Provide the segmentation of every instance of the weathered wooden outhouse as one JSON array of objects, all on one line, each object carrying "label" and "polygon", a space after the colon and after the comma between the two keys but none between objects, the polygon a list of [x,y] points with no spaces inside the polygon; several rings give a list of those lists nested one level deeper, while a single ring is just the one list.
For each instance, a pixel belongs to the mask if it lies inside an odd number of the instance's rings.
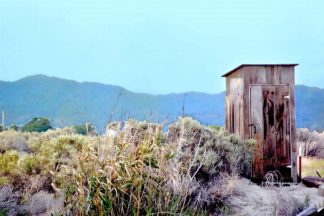
[{"label": "weathered wooden outhouse", "polygon": [[223,75],[226,79],[226,113],[225,126],[228,131],[237,135],[243,139],[255,139],[257,142],[254,151],[251,174],[251,179],[261,180],[267,172],[279,170],[286,180],[297,181],[297,171],[296,164],[297,160],[296,143],[295,93],[295,67],[298,64],[243,64]]}]

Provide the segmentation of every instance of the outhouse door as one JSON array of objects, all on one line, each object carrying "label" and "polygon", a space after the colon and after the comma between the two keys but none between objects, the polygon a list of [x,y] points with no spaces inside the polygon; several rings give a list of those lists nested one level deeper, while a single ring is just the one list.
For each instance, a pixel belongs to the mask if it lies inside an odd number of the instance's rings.
[{"label": "outhouse door", "polygon": [[253,170],[252,173],[254,178],[262,177],[269,171],[282,170],[290,164],[290,116],[290,108],[289,85],[250,85],[250,137],[256,140],[257,142],[254,154]]}]

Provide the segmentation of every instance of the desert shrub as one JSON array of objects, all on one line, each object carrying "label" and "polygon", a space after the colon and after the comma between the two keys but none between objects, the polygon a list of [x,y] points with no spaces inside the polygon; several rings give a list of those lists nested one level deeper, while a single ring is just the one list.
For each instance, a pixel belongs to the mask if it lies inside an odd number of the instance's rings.
[{"label": "desert shrub", "polygon": [[0,168],[1,166],[0,173],[0,186],[4,184],[8,184],[16,174],[20,172],[19,171],[17,164],[19,157],[18,152],[13,150],[8,151],[4,152],[6,153],[0,154]]},{"label": "desert shrub", "polygon": [[22,128],[22,131],[25,132],[44,132],[52,128],[51,124],[49,119],[44,117],[35,117],[30,121],[25,124]]},{"label": "desert shrub", "polygon": [[218,131],[225,129],[221,126],[213,125],[209,125],[211,126],[209,126],[207,127],[213,130]]},{"label": "desert shrub", "polygon": [[16,131],[9,130],[1,133],[0,134],[0,152],[3,152],[9,150],[16,150],[19,152],[28,152],[29,150],[26,140],[28,139],[28,135],[27,134],[23,134]]},{"label": "desert shrub", "polygon": [[7,210],[5,209],[1,209],[0,212],[0,216],[6,216],[7,214]]},{"label": "desert shrub", "polygon": [[70,128],[58,130],[53,131],[51,130],[44,133],[20,133],[13,131],[9,131],[3,132],[8,136],[24,138],[24,141],[29,148],[28,152],[19,153],[7,147],[0,156],[0,185],[7,185],[19,191],[22,197],[19,199],[26,203],[33,197],[34,194],[44,190],[48,193],[52,193],[56,191],[58,196],[61,196],[59,191],[53,188],[52,182],[65,181],[65,177],[59,178],[58,172],[59,173],[62,166],[67,166],[74,163],[79,163],[78,159],[71,156],[72,155],[78,155],[77,152],[81,150],[86,143],[90,143],[94,140],[90,137],[81,136],[76,134],[74,130]]},{"label": "desert shrub", "polygon": [[320,157],[324,158],[324,132],[320,133],[316,131],[309,131],[309,129],[305,128],[299,128],[301,129],[297,129],[297,144],[301,151],[300,153],[304,156],[311,157]]},{"label": "desert shrub", "polygon": [[323,170],[324,164],[324,159],[322,158],[312,158],[308,157],[306,158],[302,158],[302,177],[311,176],[316,176],[318,175],[319,172],[320,176],[324,177],[324,168]]},{"label": "desert shrub", "polygon": [[202,125],[198,122],[190,118],[179,118],[179,120],[171,125],[170,125],[168,133],[168,142],[178,147],[177,148],[178,155],[177,159],[182,168],[182,172],[190,172],[191,176],[195,176],[201,180],[208,181],[213,178],[224,172],[231,174],[242,173],[249,169],[251,165],[251,154],[253,143],[252,141],[248,141],[244,142],[235,136],[228,133],[223,129],[219,128],[209,128]]},{"label": "desert shrub", "polygon": [[77,134],[84,135],[90,135],[95,134],[95,127],[94,125],[90,123],[91,124],[85,123],[87,124],[77,125],[76,125],[72,127],[76,132]]},{"label": "desert shrub", "polygon": [[[187,200],[193,187],[189,187],[189,183],[194,184],[194,181],[189,181],[184,184],[178,181],[188,181],[171,169],[173,162],[165,156],[168,152],[168,146],[157,142],[160,131],[152,124],[130,120],[126,125],[117,138],[117,142],[113,143],[104,141],[92,143],[87,145],[82,150],[78,156],[80,162],[68,167],[61,172],[62,177],[69,176],[61,187],[65,188],[65,201],[72,214],[105,215],[135,215],[152,214],[160,212],[171,213],[175,213],[184,212],[189,204]],[[98,148],[105,152],[105,157],[99,160],[99,155]],[[78,200],[73,198],[78,195]],[[103,144],[105,148],[99,147]]]},{"label": "desert shrub", "polygon": [[6,176],[0,176],[0,187],[4,185],[6,185],[10,183],[9,178]]},{"label": "desert shrub", "polygon": [[[249,147],[254,142],[244,142],[220,128],[209,128],[190,118],[181,118],[169,126],[168,132],[164,133],[162,125],[145,122],[141,122],[131,119],[124,124],[116,123],[107,127],[112,133],[108,133],[104,136],[85,136],[77,134],[74,128],[51,130],[41,133],[32,132],[24,133],[10,131],[13,137],[22,137],[29,150],[21,155],[7,147],[1,156],[6,155],[4,161],[13,161],[12,163],[6,162],[8,169],[13,174],[17,173],[21,178],[8,178],[8,172],[0,172],[0,181],[10,184],[14,187],[19,187],[24,193],[25,200],[31,199],[32,195],[42,190],[52,193],[63,194],[64,198],[64,210],[61,214],[76,215],[144,215],[161,214],[194,215],[219,214],[223,211],[229,211],[228,200],[234,192],[234,186],[238,176],[250,163]],[[5,163],[0,161],[0,166]]]},{"label": "desert shrub", "polygon": [[82,149],[83,145],[87,142],[91,142],[90,138],[87,139],[83,136],[78,135],[74,134],[70,135],[64,135],[52,133],[45,133],[40,136],[30,140],[29,142],[29,146],[35,155],[42,157],[42,165],[43,169],[48,171],[53,170],[59,169],[61,165],[65,165],[70,163],[73,154],[75,154]]},{"label": "desert shrub", "polygon": [[[66,128],[51,130],[46,131],[46,133],[32,133],[31,136],[32,134],[31,138],[40,138],[44,140],[45,141],[51,140],[53,138],[60,137],[58,136],[72,135],[76,135],[76,131],[72,128],[74,127],[66,127]],[[31,134],[29,133],[23,133],[26,134]]]},{"label": "desert shrub", "polygon": [[0,163],[1,171],[0,169],[1,174],[10,173],[15,172],[17,168],[17,164],[19,157],[17,151],[11,150],[12,151],[8,151],[3,154],[1,154],[0,159]]},{"label": "desert shrub", "polygon": [[34,174],[38,174],[41,172],[43,163],[42,164],[42,159],[40,156],[28,155],[19,160],[19,168],[25,173],[29,175]]},{"label": "desert shrub", "polygon": [[309,207],[309,203],[310,201],[308,196],[306,196],[304,202],[300,202],[300,201],[294,198],[286,199],[279,194],[277,202],[276,202],[274,207],[275,213],[275,215],[282,215],[293,216],[297,215],[301,212]]},{"label": "desert shrub", "polygon": [[8,127],[8,130],[17,131],[21,130],[20,129],[19,126],[18,126],[14,124],[10,124]]},{"label": "desert shrub", "polygon": [[139,122],[133,119],[131,119],[126,122],[124,127],[120,134],[123,137],[124,141],[133,144],[137,146],[138,145],[145,140],[145,142],[148,142],[153,145],[153,144],[158,146],[162,143],[163,139],[162,130],[162,126],[158,124],[145,122],[146,121],[140,122]]},{"label": "desert shrub", "polygon": [[118,128],[118,135],[114,134],[114,142],[109,141],[106,137],[99,138],[93,142],[85,144],[83,148],[75,154],[71,155],[74,162],[62,168],[61,172],[57,173],[57,187],[64,189],[66,207],[71,214],[88,215],[108,214],[112,215],[177,214],[200,214],[217,213],[226,203],[226,199],[231,196],[233,191],[232,187],[236,174],[240,169],[239,163],[246,159],[243,152],[244,143],[222,130],[216,130],[210,129],[189,118],[182,118],[169,127],[169,131],[165,136],[162,132],[162,126],[160,125],[132,120],[127,121],[122,129]]},{"label": "desert shrub", "polygon": [[[174,160],[176,161],[177,171],[190,178],[200,182],[194,193],[194,198],[192,202],[196,207],[200,207],[212,213],[220,213],[221,209],[226,209],[227,201],[232,194],[233,190],[228,190],[232,184],[228,182],[236,182],[232,179],[239,174],[247,174],[251,166],[252,150],[255,143],[253,140],[242,141],[237,137],[226,132],[223,128],[205,127],[198,122],[190,118],[180,118],[174,123],[170,125],[167,135],[167,143],[175,148],[175,153]],[[217,187],[219,190],[215,190]]]},{"label": "desert shrub", "polygon": [[107,136],[113,136],[113,137],[117,136],[121,129],[122,124],[120,123],[122,122],[117,122],[115,121],[110,123],[106,126],[105,133],[104,135]]}]

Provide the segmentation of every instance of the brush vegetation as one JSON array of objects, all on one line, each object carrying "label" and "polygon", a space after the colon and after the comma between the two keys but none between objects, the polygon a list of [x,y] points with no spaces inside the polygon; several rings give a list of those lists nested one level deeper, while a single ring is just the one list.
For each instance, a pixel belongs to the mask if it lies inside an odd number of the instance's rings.
[{"label": "brush vegetation", "polygon": [[318,176],[318,173],[323,179],[324,177],[324,159],[322,158],[317,158],[305,157],[307,158],[302,158],[302,177],[311,176]]},{"label": "brush vegetation", "polygon": [[[107,126],[106,134],[101,136],[94,135],[86,136],[77,134],[74,128],[51,130],[42,133],[18,132],[11,130],[0,132],[0,197],[1,189],[8,188],[19,197],[15,211],[29,213],[26,206],[38,204],[34,200],[45,193],[48,199],[61,200],[63,202],[55,202],[57,206],[50,205],[42,209],[48,213],[74,215],[197,215],[219,214],[230,209],[228,200],[234,194],[234,185],[238,175],[250,169],[252,140],[244,142],[218,127],[207,127],[190,118],[180,118],[169,126],[167,131],[162,131],[163,125],[137,121],[130,119],[124,123],[114,122]],[[0,211],[10,211],[10,209],[0,202]]]}]

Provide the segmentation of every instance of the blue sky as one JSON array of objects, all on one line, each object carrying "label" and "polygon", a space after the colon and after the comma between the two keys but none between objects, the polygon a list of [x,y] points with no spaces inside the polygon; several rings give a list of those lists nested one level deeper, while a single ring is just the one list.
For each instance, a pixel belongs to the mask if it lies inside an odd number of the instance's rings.
[{"label": "blue sky", "polygon": [[13,81],[28,75],[43,74],[81,81],[92,81],[122,86],[134,91],[158,94],[174,92],[195,91],[214,93],[224,90],[224,80],[219,76],[242,63],[299,63],[297,70],[297,83],[313,86],[324,87],[324,0],[307,1],[303,0],[194,0],[93,0],[89,1],[73,0],[19,0],[0,0],[0,80]]}]

